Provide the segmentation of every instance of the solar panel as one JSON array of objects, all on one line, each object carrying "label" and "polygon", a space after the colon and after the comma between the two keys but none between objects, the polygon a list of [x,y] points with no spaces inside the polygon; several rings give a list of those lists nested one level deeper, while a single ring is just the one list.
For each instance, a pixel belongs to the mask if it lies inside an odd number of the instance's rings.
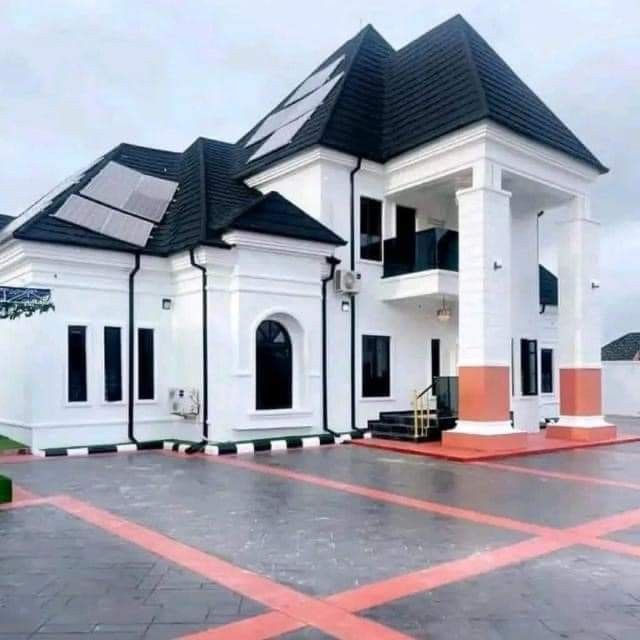
[{"label": "solar panel", "polygon": [[144,248],[154,225],[150,222],[125,214],[82,197],[72,194],[56,212],[53,216],[60,219],[103,235],[124,241]]},{"label": "solar panel", "polygon": [[330,63],[307,78],[298,88],[286,102],[287,105],[296,101],[320,87],[326,82],[335,70],[343,61],[345,56],[343,55],[331,63]]},{"label": "solar panel", "polygon": [[81,190],[82,194],[109,205],[140,216],[158,223],[162,219],[178,185],[176,182],[146,175],[115,162],[111,161]]},{"label": "solar panel", "polygon": [[289,144],[296,134],[313,114],[313,112],[309,112],[296,120],[287,124],[276,131],[265,141],[249,159],[248,162],[258,158]]},{"label": "solar panel", "polygon": [[254,133],[245,146],[247,147],[252,145],[266,137],[270,134],[307,113],[312,112],[322,103],[344,74],[340,73],[314,92],[289,107],[286,107],[278,111],[267,118]]}]

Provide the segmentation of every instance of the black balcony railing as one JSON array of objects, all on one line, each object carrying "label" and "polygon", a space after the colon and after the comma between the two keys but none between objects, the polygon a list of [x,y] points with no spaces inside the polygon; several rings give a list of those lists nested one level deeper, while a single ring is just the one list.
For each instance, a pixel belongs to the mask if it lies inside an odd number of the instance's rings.
[{"label": "black balcony railing", "polygon": [[431,228],[415,234],[413,242],[396,238],[385,240],[384,245],[384,260],[383,277],[388,277],[435,269],[458,271],[458,235],[456,231],[438,228]]}]

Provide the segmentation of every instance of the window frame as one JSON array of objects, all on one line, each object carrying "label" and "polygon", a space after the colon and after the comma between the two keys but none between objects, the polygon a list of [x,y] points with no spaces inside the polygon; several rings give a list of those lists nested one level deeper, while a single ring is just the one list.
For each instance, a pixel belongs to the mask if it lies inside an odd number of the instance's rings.
[{"label": "window frame", "polygon": [[[86,407],[91,405],[91,383],[89,375],[90,367],[90,361],[92,360],[91,337],[91,327],[89,323],[85,321],[80,320],[78,321],[70,321],[65,324],[65,366],[64,373],[65,377],[64,384],[64,405],[68,407]],[[69,347],[70,329],[80,327],[84,329],[85,383],[85,400],[70,400],[70,394],[71,389],[70,380],[70,351]]]},{"label": "window frame", "polygon": [[[253,333],[254,363],[254,378],[255,382],[254,387],[253,410],[256,414],[265,415],[276,414],[282,412],[288,413],[295,410],[295,353],[294,342],[290,328],[283,322],[276,318],[268,317],[261,320],[257,325]],[[260,334],[261,327],[268,322],[277,325],[283,333],[285,337],[289,352],[289,387],[288,392],[289,398],[289,402],[287,406],[272,407],[259,406],[260,390],[260,378],[259,374],[260,366],[259,346],[258,341]]]},{"label": "window frame", "polygon": [[[116,406],[126,404],[125,400],[126,392],[126,365],[125,342],[124,335],[126,330],[123,326],[116,323],[109,323],[102,326],[101,339],[102,370],[101,393],[102,404],[109,406]],[[121,396],[120,400],[107,400],[107,368],[106,345],[106,333],[107,329],[118,329],[120,340],[120,347],[119,351],[120,361],[120,382]]]},{"label": "window frame", "polygon": [[[360,400],[365,401],[386,401],[393,400],[392,390],[393,388],[393,378],[392,374],[393,368],[393,359],[392,336],[387,333],[369,332],[361,333],[360,346]],[[365,339],[386,340],[387,346],[387,360],[388,364],[387,371],[387,395],[367,395],[365,388]]]},{"label": "window frame", "polygon": [[[552,347],[540,347],[540,395],[554,395],[555,391],[554,350]],[[544,380],[543,359],[543,353],[548,352],[550,360],[549,363],[550,368],[549,373],[550,391],[545,390]]]},{"label": "window frame", "polygon": [[[359,261],[377,265],[382,265],[384,260],[384,201],[369,196],[361,195],[359,203],[358,251]],[[369,210],[362,206],[366,203],[376,203],[379,207],[379,258],[363,256],[363,250],[372,244],[366,245],[362,243],[363,229],[363,216],[364,212]]]},{"label": "window frame", "polygon": [[[531,397],[539,395],[538,380],[538,343],[537,339],[532,339],[522,338],[520,342],[520,373],[521,395],[525,397]],[[530,370],[531,364],[534,368],[534,372]],[[533,382],[533,388],[529,385]],[[533,353],[531,350],[533,345]]]},{"label": "window frame", "polygon": [[[135,404],[154,404],[158,402],[158,358],[157,341],[156,339],[158,331],[157,326],[142,324],[136,326],[134,350],[135,362]],[[141,330],[147,330],[152,331],[153,339],[153,361],[152,365],[153,379],[153,398],[140,398],[140,343],[139,339]]]}]

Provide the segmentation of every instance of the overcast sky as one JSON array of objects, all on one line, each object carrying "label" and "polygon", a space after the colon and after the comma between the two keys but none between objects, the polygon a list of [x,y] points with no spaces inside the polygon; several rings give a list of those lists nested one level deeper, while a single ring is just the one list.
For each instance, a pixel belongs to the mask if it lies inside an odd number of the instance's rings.
[{"label": "overcast sky", "polygon": [[[461,13],[517,72],[612,171],[597,184],[592,208],[603,224],[603,293],[606,300],[604,339],[640,328],[640,6],[639,0],[476,1],[402,0],[325,0],[321,2],[233,0],[0,0],[0,213],[16,215],[54,185],[122,141],[181,151],[199,135],[234,142],[330,53],[369,22],[397,49],[455,13]],[[549,241],[542,259],[555,268],[551,215],[543,230]]]}]

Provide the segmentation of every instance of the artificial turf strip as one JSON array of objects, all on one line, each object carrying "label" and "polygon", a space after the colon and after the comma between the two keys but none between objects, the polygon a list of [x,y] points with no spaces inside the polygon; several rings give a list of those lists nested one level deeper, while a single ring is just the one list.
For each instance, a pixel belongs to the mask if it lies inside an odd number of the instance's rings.
[{"label": "artificial turf strip", "polygon": [[0,435],[0,451],[9,450],[24,449],[25,445]]},{"label": "artificial turf strip", "polygon": [[0,475],[0,503],[12,502],[12,481],[8,477]]}]

